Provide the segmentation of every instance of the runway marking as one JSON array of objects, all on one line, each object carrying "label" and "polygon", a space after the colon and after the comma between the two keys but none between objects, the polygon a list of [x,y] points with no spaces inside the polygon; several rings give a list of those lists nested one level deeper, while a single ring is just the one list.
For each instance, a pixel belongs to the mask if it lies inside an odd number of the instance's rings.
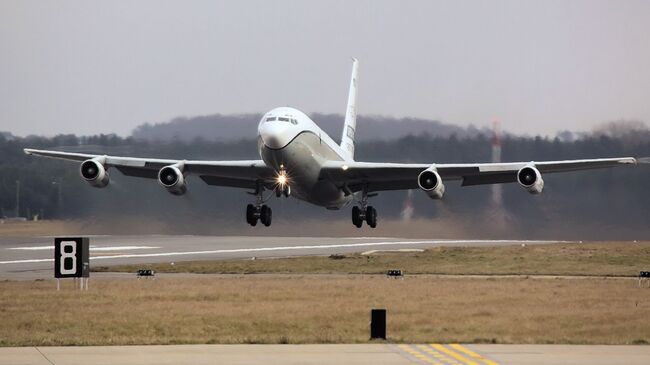
[{"label": "runway marking", "polygon": [[432,349],[432,348],[429,347],[425,345],[418,345],[419,348],[423,351],[433,356],[437,359],[444,362],[445,363],[451,365],[462,365],[462,364],[452,358]]},{"label": "runway marking", "polygon": [[130,250],[140,250],[153,249],[157,249],[161,247],[157,246],[118,246],[100,247],[96,247],[90,246],[90,250],[91,252],[96,251],[103,251]]},{"label": "runway marking", "polygon": [[435,360],[412,348],[409,345],[401,344],[397,346],[407,353],[416,358],[426,363],[434,365],[443,365]]},{"label": "runway marking", "polygon": [[[135,250],[148,249],[152,249],[161,248],[158,246],[103,246],[105,247],[99,246],[99,247],[90,245],[90,251],[105,251],[128,250]],[[55,247],[52,245],[47,246],[43,246],[21,247],[16,247],[6,248],[9,250],[19,250],[32,251],[47,250],[51,250]]]},{"label": "runway marking", "polygon": [[[258,248],[224,249],[215,250],[164,252],[136,254],[110,255],[90,258],[92,260],[127,258],[161,257],[174,256],[197,255],[223,254],[234,253],[246,253],[280,251],[341,248],[377,246],[404,245],[439,244],[460,244],[464,243],[468,244],[485,243],[518,243],[522,242],[535,243],[556,243],[558,242],[567,243],[571,241],[558,241],[538,240],[534,241],[510,240],[419,240],[417,241],[390,241],[341,244],[317,245],[289,246],[264,247]],[[0,261],[0,264],[49,262],[54,259],[27,259],[23,260]]]},{"label": "runway marking", "polygon": [[445,347],[440,344],[431,344],[430,346],[437,350],[442,352],[446,354],[467,365],[479,365],[478,363],[470,359],[468,359],[457,353]]},{"label": "runway marking", "polygon": [[50,246],[43,246],[23,247],[16,247],[6,248],[9,250],[23,250],[27,251],[44,250],[52,249],[55,247],[52,245],[48,245]]},{"label": "runway marking", "polygon": [[51,259],[29,259],[25,260],[21,260],[5,261],[0,261],[0,264],[6,264],[25,263],[31,263],[48,262],[52,262],[55,260]]},{"label": "runway marking", "polygon": [[489,365],[499,365],[498,363],[486,358],[479,354],[459,344],[452,344],[449,346],[472,357],[480,360],[486,364]]}]

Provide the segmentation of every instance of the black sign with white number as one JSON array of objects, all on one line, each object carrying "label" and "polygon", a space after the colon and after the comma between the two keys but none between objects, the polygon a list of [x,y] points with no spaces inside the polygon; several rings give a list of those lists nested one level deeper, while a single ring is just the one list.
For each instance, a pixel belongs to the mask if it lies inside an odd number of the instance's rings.
[{"label": "black sign with white number", "polygon": [[55,238],[55,249],[54,256],[55,278],[89,277],[89,239],[86,237],[76,237],[72,238]]}]

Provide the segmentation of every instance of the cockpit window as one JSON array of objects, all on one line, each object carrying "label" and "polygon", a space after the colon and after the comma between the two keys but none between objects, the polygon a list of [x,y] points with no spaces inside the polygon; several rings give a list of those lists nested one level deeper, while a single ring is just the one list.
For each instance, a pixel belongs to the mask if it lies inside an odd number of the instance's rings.
[{"label": "cockpit window", "polygon": [[278,117],[272,116],[274,117],[268,117],[263,120],[266,122],[271,122],[276,121],[285,122],[289,122],[295,125],[299,124],[298,123],[297,119],[290,117]]}]

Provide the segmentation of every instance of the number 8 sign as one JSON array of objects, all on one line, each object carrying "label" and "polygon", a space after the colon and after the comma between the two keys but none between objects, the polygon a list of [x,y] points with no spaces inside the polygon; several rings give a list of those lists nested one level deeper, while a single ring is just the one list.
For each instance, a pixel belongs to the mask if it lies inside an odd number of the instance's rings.
[{"label": "number 8 sign", "polygon": [[55,278],[84,277],[89,277],[89,241],[87,237],[76,237],[74,238],[55,238],[54,263],[55,261]]}]

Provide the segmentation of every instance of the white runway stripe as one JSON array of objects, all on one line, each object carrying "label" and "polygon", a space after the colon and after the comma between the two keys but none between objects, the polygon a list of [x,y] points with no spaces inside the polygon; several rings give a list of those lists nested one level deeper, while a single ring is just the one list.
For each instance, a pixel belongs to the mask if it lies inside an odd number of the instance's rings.
[{"label": "white runway stripe", "polygon": [[55,260],[51,259],[25,259],[27,260],[22,260],[4,261],[0,261],[0,264],[6,264],[25,263],[31,263],[48,262],[52,262]]},{"label": "white runway stripe", "polygon": [[161,247],[157,246],[123,246],[101,247],[95,247],[91,246],[90,249],[91,252],[98,251],[110,251],[129,250],[133,250],[152,249],[156,249]]},{"label": "white runway stripe", "polygon": [[49,250],[53,249],[54,246],[52,245],[48,245],[50,246],[43,246],[23,247],[18,247],[6,248],[9,250],[23,250],[27,251],[44,250]]},{"label": "white runway stripe", "polygon": [[[152,249],[161,248],[157,246],[116,246],[98,247],[90,245],[90,251],[110,251],[129,250]],[[22,247],[18,247],[6,248],[9,250],[23,250],[27,251],[48,250],[53,250],[54,246],[52,244],[48,246],[44,246]]]},{"label": "white runway stripe", "polygon": [[[316,245],[290,246],[269,247],[257,248],[225,249],[213,250],[177,252],[168,252],[133,254],[125,254],[90,257],[91,260],[99,260],[129,258],[163,257],[170,256],[202,255],[236,253],[247,253],[278,251],[288,251],[318,249],[345,248],[379,246],[390,246],[432,244],[455,244],[498,243],[504,244],[513,243],[552,243],[559,242],[566,243],[570,241],[544,241],[500,240],[423,240],[419,241],[395,241],[373,242],[342,244]],[[53,261],[53,259],[30,259],[26,260],[0,261],[0,264],[43,262]]]}]

